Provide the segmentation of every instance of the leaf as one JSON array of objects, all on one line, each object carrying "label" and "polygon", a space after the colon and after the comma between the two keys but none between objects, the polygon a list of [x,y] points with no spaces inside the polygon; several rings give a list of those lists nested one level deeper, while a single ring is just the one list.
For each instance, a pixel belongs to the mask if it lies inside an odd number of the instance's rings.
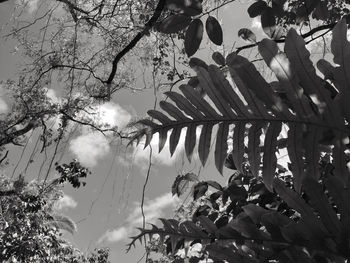
[{"label": "leaf", "polygon": [[242,255],[231,248],[225,247],[221,245],[213,243],[206,246],[206,250],[207,250],[209,254],[209,258],[213,259],[214,261],[212,262],[225,262],[223,261],[230,263],[251,263],[255,262],[255,261],[247,256]]},{"label": "leaf", "polygon": [[267,36],[268,35],[272,39],[274,35],[276,30],[276,22],[273,10],[271,7],[266,7],[268,8],[265,8],[261,15],[261,23],[263,30]]},{"label": "leaf", "polygon": [[293,174],[294,187],[299,194],[301,191],[302,181],[304,177],[304,172],[303,149],[303,138],[302,125],[300,124],[295,124],[293,123],[289,125],[288,138],[288,143],[287,147],[289,158],[291,162],[291,171]]},{"label": "leaf", "polygon": [[280,122],[272,122],[269,126],[266,133],[264,143],[263,163],[263,167],[262,174],[264,183],[267,188],[270,192],[272,192],[272,188],[273,182],[275,175],[277,161],[276,154],[277,142],[277,138],[280,133],[282,125]]},{"label": "leaf", "polygon": [[341,231],[341,225],[336,213],[330,204],[328,199],[324,193],[321,185],[314,180],[316,179],[309,177],[311,176],[306,176],[303,182],[304,188],[306,194],[309,198],[309,202],[311,206],[317,210],[324,225],[331,235],[335,237],[338,237]]},{"label": "leaf", "polygon": [[204,67],[202,68],[208,69],[208,65],[202,60],[196,57],[191,57],[193,58],[190,58],[189,62],[189,66],[193,69],[195,69],[199,67]]},{"label": "leaf", "polygon": [[[202,68],[199,68],[198,72],[198,76],[200,83],[201,86],[203,87],[207,94],[215,105],[218,110],[223,114],[234,118],[236,116],[235,115],[231,109],[229,103],[224,99],[214,83],[215,79],[212,74],[210,76],[209,72]],[[213,67],[212,66],[207,69],[212,69]]]},{"label": "leaf", "polygon": [[315,179],[318,180],[320,177],[319,163],[320,159],[320,152],[318,144],[319,146],[320,137],[322,134],[323,129],[319,127],[315,126],[311,126],[310,129],[307,134],[305,140],[305,161],[307,165],[306,170],[307,173]]},{"label": "leaf", "polygon": [[334,56],[334,63],[340,65],[334,73],[336,81],[341,85],[337,86],[340,91],[341,96],[339,97],[341,110],[349,123],[350,121],[350,107],[348,107],[348,103],[350,100],[350,65],[349,61],[350,57],[350,44],[347,39],[347,27],[346,20],[345,18],[340,21],[337,24],[333,29],[333,37],[331,43],[331,49]]},{"label": "leaf", "polygon": [[229,153],[227,157],[225,160],[224,166],[232,170],[237,170],[237,168],[233,160],[232,153],[231,151],[230,155]]},{"label": "leaf", "polygon": [[309,119],[314,117],[314,112],[311,108],[309,101],[305,97],[303,90],[299,85],[299,80],[292,67],[287,57],[284,53],[280,52],[277,45],[273,40],[265,39],[260,42],[258,47],[259,51],[267,65],[268,65],[275,74],[277,78],[280,82],[283,88],[286,93],[288,99],[297,115],[301,118]]},{"label": "leaf", "polygon": [[280,179],[276,178],[273,183],[273,187],[277,193],[288,205],[289,206],[294,209],[300,213],[302,217],[315,217],[315,216],[312,210],[298,194],[294,191],[286,187],[284,182]]},{"label": "leaf", "polygon": [[252,43],[256,43],[257,38],[256,37],[256,36],[251,30],[246,28],[243,28],[238,31],[238,36],[242,38],[244,40]]},{"label": "leaf", "polygon": [[255,224],[257,224],[261,223],[262,216],[268,213],[270,213],[272,212],[268,210],[254,204],[249,204],[242,207],[243,211],[250,217]]},{"label": "leaf", "polygon": [[216,232],[217,228],[215,224],[206,216],[205,216],[202,215],[197,218],[199,221],[201,225],[207,233],[212,234],[214,234]]},{"label": "leaf", "polygon": [[187,128],[187,130],[185,140],[185,149],[186,155],[189,161],[190,163],[192,158],[194,148],[196,143],[196,130],[197,126],[193,125],[189,125]]},{"label": "leaf", "polygon": [[167,140],[167,134],[168,134],[166,130],[161,130],[158,132],[159,136],[159,150],[158,152],[160,153],[164,147]]},{"label": "leaf", "polygon": [[201,182],[197,183],[194,187],[193,195],[193,199],[196,200],[201,197],[205,195],[205,194],[208,189],[208,184],[205,182]]},{"label": "leaf", "polygon": [[202,1],[198,0],[166,0],[166,3],[169,10],[175,11],[177,12],[182,11],[187,15],[192,16],[196,16],[201,14],[202,12]]},{"label": "leaf", "polygon": [[341,178],[334,176],[328,176],[325,180],[325,184],[331,196],[338,208],[340,212],[342,222],[344,222],[348,220],[350,220],[350,202],[349,204],[350,196],[350,192],[349,188],[345,188],[344,184]]},{"label": "leaf", "polygon": [[217,52],[215,52],[212,54],[212,58],[216,64],[220,65],[221,66],[225,66],[225,59],[223,55],[219,52],[215,51]]},{"label": "leaf", "polygon": [[268,7],[265,1],[259,0],[251,4],[247,10],[248,13],[251,18],[257,17],[258,16],[262,14],[264,10]]},{"label": "leaf", "polygon": [[[348,184],[350,176],[350,166],[348,166],[348,160],[345,154],[345,152],[347,148],[344,144],[342,139],[338,139],[337,140],[334,145],[333,152],[333,156],[332,154],[333,159],[332,163],[334,167],[334,172],[333,170],[334,175],[343,180],[344,184],[344,185],[348,186]],[[344,136],[339,136],[341,138]],[[345,135],[344,135],[345,138],[347,136]]]},{"label": "leaf", "polygon": [[242,172],[244,157],[244,147],[245,129],[246,123],[244,122],[237,122],[239,123],[235,123],[235,125],[233,135],[233,140],[232,145],[233,143],[232,155],[234,163],[238,170]]},{"label": "leaf", "polygon": [[147,114],[151,117],[160,121],[162,124],[166,124],[171,123],[171,121],[166,115],[161,112],[154,110],[151,110],[147,111]]},{"label": "leaf", "polygon": [[199,48],[203,35],[203,24],[201,20],[199,19],[194,19],[190,24],[186,32],[184,44],[186,53],[189,57],[195,54]]},{"label": "leaf", "polygon": [[326,21],[330,17],[330,13],[327,6],[327,1],[320,1],[313,13],[312,16],[314,18],[318,20]]},{"label": "leaf", "polygon": [[251,127],[249,128],[248,139],[248,160],[250,165],[250,169],[252,173],[255,177],[258,177],[260,168],[261,158],[259,144],[260,146],[260,137],[262,133],[262,129],[265,125],[265,123],[261,122],[256,122],[258,123],[253,123]]},{"label": "leaf", "polygon": [[180,127],[174,127],[172,131],[170,136],[169,145],[171,157],[173,155],[175,151],[178,144],[181,133],[182,128]]},{"label": "leaf", "polygon": [[268,83],[266,81],[257,70],[254,65],[245,58],[234,53],[231,53],[226,59],[232,79],[234,80],[237,87],[247,103],[248,103],[248,107],[252,110],[254,114],[258,116],[262,116],[268,119],[269,115],[266,109],[275,108],[282,113],[283,109],[280,99],[276,97]]},{"label": "leaf", "polygon": [[200,111],[208,118],[212,118],[215,119],[220,118],[220,116],[210,105],[206,100],[202,99],[199,93],[195,90],[186,85],[181,85],[179,88],[186,98]]},{"label": "leaf", "polygon": [[177,120],[181,120],[185,121],[186,120],[190,120],[186,117],[185,117],[183,113],[177,108],[172,104],[168,102],[164,101],[161,101],[159,104],[161,108],[165,111],[171,116],[175,119]]},{"label": "leaf", "polygon": [[209,180],[210,181],[206,181],[207,184],[212,187],[220,191],[224,190],[223,189],[222,187],[218,182]]},{"label": "leaf", "polygon": [[174,33],[176,33],[184,29],[188,26],[189,26],[192,20],[190,16],[182,14],[174,14],[176,15],[171,15],[165,19],[158,25],[157,30],[163,33],[169,34]]},{"label": "leaf", "polygon": [[201,119],[205,119],[205,116],[199,111],[184,97],[180,94],[172,91],[170,91],[163,93],[166,95],[172,100],[173,100],[179,109],[180,109],[186,114],[192,117],[192,118]]},{"label": "leaf", "polygon": [[212,16],[209,16],[206,21],[206,31],[210,40],[215,44],[220,46],[223,42],[223,32],[221,26],[217,20],[217,19]]},{"label": "leaf", "polygon": [[215,154],[214,153],[215,159],[215,163],[216,167],[221,174],[223,174],[223,166],[225,162],[227,155],[228,146],[227,144],[227,140],[229,129],[229,125],[227,122],[219,123],[219,127],[217,133],[216,139]]},{"label": "leaf", "polygon": [[203,125],[199,141],[198,150],[199,158],[203,166],[205,166],[209,153],[210,149],[211,137],[213,125],[209,124],[205,124],[207,125]]},{"label": "leaf", "polygon": [[222,112],[227,112],[229,117],[230,116],[234,117],[234,114],[230,108],[231,108],[235,111],[237,115],[250,116],[252,115],[247,111],[247,107],[243,104],[242,100],[232,88],[232,87],[228,81],[224,76],[218,67],[211,65],[208,69],[209,74],[214,85],[211,85],[212,88],[217,95],[214,99],[214,104],[216,101],[217,105],[221,100],[222,106],[218,106],[218,109]]},{"label": "leaf", "polygon": [[285,51],[288,58],[291,64],[294,69],[300,80],[300,83],[305,91],[310,97],[314,104],[317,106],[320,113],[324,113],[326,110],[325,116],[328,123],[332,124],[336,121],[341,124],[341,120],[339,118],[339,113],[330,96],[330,92],[325,89],[326,82],[316,75],[315,69],[310,59],[310,53],[306,48],[304,39],[300,35],[299,36],[293,28],[288,33],[286,38]]}]

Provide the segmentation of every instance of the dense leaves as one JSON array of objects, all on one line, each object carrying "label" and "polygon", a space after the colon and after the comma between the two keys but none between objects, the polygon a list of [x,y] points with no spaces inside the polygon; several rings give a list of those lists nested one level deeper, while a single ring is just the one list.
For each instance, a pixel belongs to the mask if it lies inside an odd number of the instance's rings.
[{"label": "dense leaves", "polygon": [[99,249],[87,256],[74,247],[62,237],[62,229],[73,234],[76,230],[76,225],[71,219],[59,213],[55,208],[56,202],[63,196],[59,188],[60,184],[59,180],[54,180],[48,184],[32,182],[28,183],[21,177],[13,181],[1,175],[0,180],[0,202],[1,208],[0,231],[0,256],[1,262],[24,262],[28,263],[45,262],[52,263],[56,262],[99,263],[108,263],[109,249]]}]

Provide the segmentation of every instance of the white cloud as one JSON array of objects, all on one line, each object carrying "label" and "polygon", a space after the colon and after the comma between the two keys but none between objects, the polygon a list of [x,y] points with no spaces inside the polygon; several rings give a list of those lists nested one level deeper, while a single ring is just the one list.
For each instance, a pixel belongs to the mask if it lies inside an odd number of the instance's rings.
[{"label": "white cloud", "polygon": [[71,208],[75,208],[77,205],[77,203],[71,196],[64,194],[63,197],[62,197],[56,202],[55,207],[58,210],[66,210]]},{"label": "white cloud", "polygon": [[97,117],[100,123],[103,124],[107,124],[112,127],[116,125],[119,129],[119,130],[123,128],[129,123],[131,119],[131,115],[124,109],[119,105],[115,103],[111,102],[108,102],[98,107],[97,112],[98,110],[98,115]]},{"label": "white cloud", "polygon": [[130,232],[130,229],[125,227],[120,227],[120,228],[113,230],[109,230],[100,238],[98,242],[101,242],[106,241],[111,243],[114,242],[118,242],[127,238]]},{"label": "white cloud", "polygon": [[[90,131],[92,130],[85,127],[81,130],[82,134],[70,142],[70,150],[84,166],[91,167],[95,166],[98,160],[102,158],[108,154],[110,150],[109,137],[110,133],[106,133],[106,136],[96,131]],[[119,130],[126,126],[131,119],[131,115],[119,105],[112,102],[108,102],[100,106],[93,106],[93,112],[96,113],[94,121],[96,125],[108,125],[111,127],[118,126]],[[79,118],[83,119],[90,116],[79,116]]]},{"label": "white cloud", "polygon": [[71,151],[84,166],[91,167],[95,166],[97,163],[97,161],[109,153],[110,147],[108,139],[102,134],[98,132],[92,132],[90,133],[84,134],[72,140],[69,147]]},{"label": "white cloud", "polygon": [[[164,208],[177,204],[179,199],[177,197],[173,197],[171,193],[167,193],[165,194],[147,202],[143,209],[144,211],[145,217],[147,222],[156,221],[161,215]],[[137,205],[132,213],[128,216],[127,220],[128,222],[132,222],[132,224],[138,224],[142,222],[142,215],[139,204],[137,204]]]},{"label": "white cloud", "polygon": [[[123,226],[113,230],[109,230],[99,239],[99,243],[106,241],[107,242],[118,242],[126,239],[131,236],[136,227],[140,225],[143,221],[143,219],[140,207],[140,203],[135,203],[135,207],[129,215],[126,220],[126,224]],[[173,197],[169,192],[152,200],[147,201],[144,207],[145,218],[147,223],[155,223],[158,218],[162,217],[164,213],[164,209],[171,207],[175,207],[179,203],[179,199],[177,197]]]}]

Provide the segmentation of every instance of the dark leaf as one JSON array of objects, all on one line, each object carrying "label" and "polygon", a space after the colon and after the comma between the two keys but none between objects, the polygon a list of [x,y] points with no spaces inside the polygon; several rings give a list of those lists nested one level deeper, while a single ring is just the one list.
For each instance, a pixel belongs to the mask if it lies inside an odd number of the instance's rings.
[{"label": "dark leaf", "polygon": [[256,43],[257,38],[256,37],[256,36],[251,30],[246,28],[243,28],[238,31],[238,36],[242,38],[243,40],[248,41],[252,43]]},{"label": "dark leaf", "polygon": [[223,55],[219,52],[214,52],[212,55],[212,60],[213,58],[214,62],[221,66],[224,66],[226,62],[225,63],[225,59]]},{"label": "dark leaf", "polygon": [[259,0],[250,5],[247,11],[248,11],[249,16],[252,18],[256,17],[262,14],[264,10],[268,7],[265,1]]},{"label": "dark leaf", "polygon": [[206,21],[206,31],[210,40],[215,44],[220,46],[223,42],[223,32],[221,26],[217,20],[217,19],[211,16],[209,16]]},{"label": "dark leaf", "polygon": [[[196,57],[192,57],[189,61],[189,65],[191,68],[196,69],[198,67],[202,67],[207,70],[208,69],[208,65],[202,60]],[[198,81],[198,78],[197,79]]]},{"label": "dark leaf", "polygon": [[199,19],[194,19],[190,24],[186,32],[185,36],[185,40],[184,44],[186,53],[189,57],[195,54],[199,48],[201,42],[203,37],[203,24],[201,20]]},{"label": "dark leaf", "polygon": [[212,187],[216,189],[221,191],[222,189],[222,187],[218,182],[214,181],[206,181],[207,184]]},{"label": "dark leaf", "polygon": [[157,28],[160,32],[168,34],[172,33],[176,33],[186,28],[190,24],[192,20],[189,16],[181,14],[176,14],[168,17],[163,21],[159,24]]},{"label": "dark leaf", "polygon": [[274,13],[272,9],[272,8],[269,7],[265,9],[261,16],[261,24],[263,29],[267,36],[268,35],[271,39],[274,35],[276,30],[276,22]]},{"label": "dark leaf", "polygon": [[204,195],[205,195],[205,194],[208,189],[208,184],[205,182],[200,182],[194,186],[194,190],[193,195],[194,200],[196,200]]}]

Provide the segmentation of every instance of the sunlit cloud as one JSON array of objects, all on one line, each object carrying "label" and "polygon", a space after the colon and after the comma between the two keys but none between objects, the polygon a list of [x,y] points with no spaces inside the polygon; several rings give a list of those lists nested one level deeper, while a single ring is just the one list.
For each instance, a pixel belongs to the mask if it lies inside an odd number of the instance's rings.
[{"label": "sunlit cloud", "polygon": [[58,210],[64,210],[71,209],[76,207],[78,203],[70,196],[65,194],[55,203],[55,208]]},{"label": "sunlit cloud", "polygon": [[121,241],[126,239],[130,233],[131,229],[126,227],[121,227],[113,230],[109,230],[99,239],[98,243],[105,241],[111,243],[113,243]]},{"label": "sunlit cloud", "polygon": [[69,147],[71,151],[77,158],[81,163],[83,165],[87,167],[92,167],[96,166],[98,161],[109,153],[110,147],[108,139],[102,134],[98,132],[92,132],[90,133],[84,134],[72,140]]},{"label": "sunlit cloud", "polygon": [[96,107],[97,117],[99,124],[106,124],[112,127],[117,126],[119,130],[122,129],[130,122],[131,118],[131,114],[124,109],[119,105],[115,103],[111,102],[107,102],[100,106]]},{"label": "sunlit cloud", "polygon": [[[126,240],[132,235],[135,230],[135,228],[141,225],[143,221],[143,219],[140,207],[140,203],[134,203],[134,208],[127,218],[126,220],[126,224],[118,228],[111,230],[107,230],[98,241],[99,243],[104,242],[117,242],[121,241]],[[156,223],[157,219],[164,216],[164,210],[170,207],[175,208],[179,204],[179,200],[177,197],[173,197],[170,192],[160,196],[146,202],[144,209],[145,219],[147,223]]]},{"label": "sunlit cloud", "polygon": [[[83,165],[88,167],[92,167],[96,166],[99,160],[100,160],[108,154],[110,150],[110,142],[109,133],[103,134],[85,127],[86,128],[81,129],[81,135],[71,141],[69,146],[70,150],[75,156]],[[98,125],[108,125],[111,127],[117,126],[121,129],[127,125],[131,118],[131,115],[119,105],[112,102],[108,102],[100,106],[92,106],[93,110],[96,114],[95,118]]]}]

